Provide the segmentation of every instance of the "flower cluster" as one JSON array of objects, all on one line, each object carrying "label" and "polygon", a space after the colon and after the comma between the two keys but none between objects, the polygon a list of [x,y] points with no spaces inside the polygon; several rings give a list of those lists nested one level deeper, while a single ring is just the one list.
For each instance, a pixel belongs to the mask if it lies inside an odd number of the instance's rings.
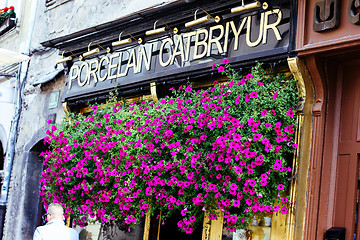
[{"label": "flower cluster", "polygon": [[51,126],[44,142],[50,145],[49,150],[41,153],[44,159],[44,169],[41,179],[42,186],[40,193],[46,205],[51,202],[61,203],[64,207],[66,216],[72,215],[80,225],[85,225],[88,217],[95,218],[103,223],[111,221],[122,221],[124,226],[135,226],[146,214],[157,215],[161,212],[161,218],[166,224],[166,219],[173,214],[181,215],[182,219],[178,223],[178,227],[187,233],[192,233],[197,223],[202,222],[205,210],[209,219],[217,219],[219,210],[224,213],[224,224],[231,231],[246,226],[252,217],[259,212],[274,212],[287,213],[287,206],[277,207],[276,202],[288,202],[287,198],[280,195],[289,185],[287,178],[291,170],[290,166],[293,152],[297,146],[294,141],[296,121],[293,107],[297,101],[297,92],[295,82],[292,78],[279,74],[268,74],[258,65],[252,69],[252,73],[243,77],[237,72],[230,68],[227,59],[218,68],[230,78],[228,82],[220,84],[216,82],[209,90],[194,90],[191,86],[185,85],[172,90],[174,96],[164,98],[155,103],[145,101],[140,104],[123,105],[110,100],[104,109],[93,105],[91,115],[69,114],[60,127],[48,122]]},{"label": "flower cluster", "polygon": [[15,18],[16,16],[14,9],[14,7],[12,6],[8,7],[10,8],[6,7],[2,9],[0,9],[0,24],[1,24],[8,18]]}]

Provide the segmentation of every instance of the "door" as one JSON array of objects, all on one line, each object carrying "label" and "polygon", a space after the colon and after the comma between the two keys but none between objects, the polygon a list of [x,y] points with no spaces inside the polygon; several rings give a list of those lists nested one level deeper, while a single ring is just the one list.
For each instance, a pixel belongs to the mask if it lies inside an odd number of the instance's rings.
[{"label": "door", "polygon": [[340,120],[337,163],[336,166],[337,177],[336,182],[335,207],[334,227],[346,227],[346,240],[355,239],[360,240],[359,207],[359,186],[360,140],[360,76],[359,65],[360,61],[353,61],[340,67],[339,66],[338,77],[342,82],[341,95]]}]

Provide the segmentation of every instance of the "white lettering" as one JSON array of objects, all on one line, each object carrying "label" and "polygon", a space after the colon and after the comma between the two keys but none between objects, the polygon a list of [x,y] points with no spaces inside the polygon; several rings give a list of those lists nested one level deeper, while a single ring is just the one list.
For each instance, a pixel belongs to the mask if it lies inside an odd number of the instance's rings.
[{"label": "white lettering", "polygon": [[[267,40],[267,31],[268,29],[272,29],[273,30],[277,40],[279,41],[282,40],[279,30],[278,31],[277,26],[281,21],[282,17],[282,13],[280,9],[273,9],[275,10],[265,12],[264,27],[263,41],[261,42],[264,44],[266,44]],[[277,14],[278,16],[277,21],[271,24],[268,24],[268,19],[270,14]]]},{"label": "white lettering", "polygon": [[[196,36],[194,50],[194,60],[197,59],[199,59],[205,56],[207,52],[207,46],[208,34],[209,36],[208,30],[204,29],[203,29],[196,31]],[[200,35],[203,34],[203,40],[200,40]],[[201,47],[202,53],[198,53],[199,51],[199,47]]]},{"label": "white lettering", "polygon": [[[171,46],[175,43],[173,43],[172,39],[168,38],[166,38],[163,42],[160,48],[159,57],[159,61],[161,66],[164,67],[168,66],[170,64],[171,60]],[[167,61],[165,63],[163,59],[164,52],[163,54],[165,46],[168,42],[170,44],[169,51],[169,55],[170,55]]]},{"label": "white lettering", "polygon": [[[209,40],[208,47],[207,56],[210,56],[211,52],[212,43],[216,43],[215,44],[218,50],[218,53],[221,54],[223,53],[223,50],[221,45],[220,40],[223,36],[224,34],[224,26],[222,25],[218,25],[211,27],[209,33]],[[213,39],[213,31],[219,28],[220,32],[219,36]]]}]

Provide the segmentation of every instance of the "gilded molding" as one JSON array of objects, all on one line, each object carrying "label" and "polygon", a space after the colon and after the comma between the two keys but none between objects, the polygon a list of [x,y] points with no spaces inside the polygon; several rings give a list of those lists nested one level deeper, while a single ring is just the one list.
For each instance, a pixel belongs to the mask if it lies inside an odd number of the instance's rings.
[{"label": "gilded molding", "polygon": [[150,82],[150,86],[152,98],[155,103],[159,100],[158,99],[156,89],[156,82],[152,82],[151,84]]},{"label": "gilded molding", "polygon": [[68,106],[67,102],[64,102],[62,105],[63,109],[66,114],[68,114],[69,110],[69,106]]},{"label": "gilded molding", "polygon": [[202,240],[209,240],[210,238],[211,221],[209,218],[209,213],[207,210],[204,215],[203,225],[202,234]]},{"label": "gilded molding", "polygon": [[144,231],[143,240],[149,240],[150,227],[150,223],[151,219],[150,214],[147,214],[145,218]]},{"label": "gilded molding", "polygon": [[298,112],[303,110],[307,95],[306,93],[305,80],[305,79],[309,79],[311,78],[309,72],[306,67],[304,61],[296,57],[294,58],[288,58],[288,65],[290,70],[297,82],[297,86],[299,94],[299,102],[297,108]]},{"label": "gilded molding", "polygon": [[295,152],[293,160],[292,172],[291,185],[289,195],[292,206],[289,210],[286,221],[286,240],[303,239],[304,235],[304,221],[306,213],[307,204],[306,199],[308,188],[308,177],[312,137],[312,128],[313,114],[312,110],[314,102],[314,91],[310,75],[305,63],[302,59],[296,57],[294,58],[288,58],[288,65],[291,72],[296,80],[299,94],[299,99],[297,119],[297,129],[295,138],[295,142],[299,145]]}]

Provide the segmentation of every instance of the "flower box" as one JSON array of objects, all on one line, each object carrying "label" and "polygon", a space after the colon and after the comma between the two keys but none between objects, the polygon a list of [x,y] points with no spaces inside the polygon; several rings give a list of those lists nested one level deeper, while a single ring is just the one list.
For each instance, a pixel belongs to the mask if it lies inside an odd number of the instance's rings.
[{"label": "flower box", "polygon": [[14,27],[15,27],[16,23],[16,19],[14,18],[7,18],[0,26],[0,35],[1,35],[9,30]]}]

